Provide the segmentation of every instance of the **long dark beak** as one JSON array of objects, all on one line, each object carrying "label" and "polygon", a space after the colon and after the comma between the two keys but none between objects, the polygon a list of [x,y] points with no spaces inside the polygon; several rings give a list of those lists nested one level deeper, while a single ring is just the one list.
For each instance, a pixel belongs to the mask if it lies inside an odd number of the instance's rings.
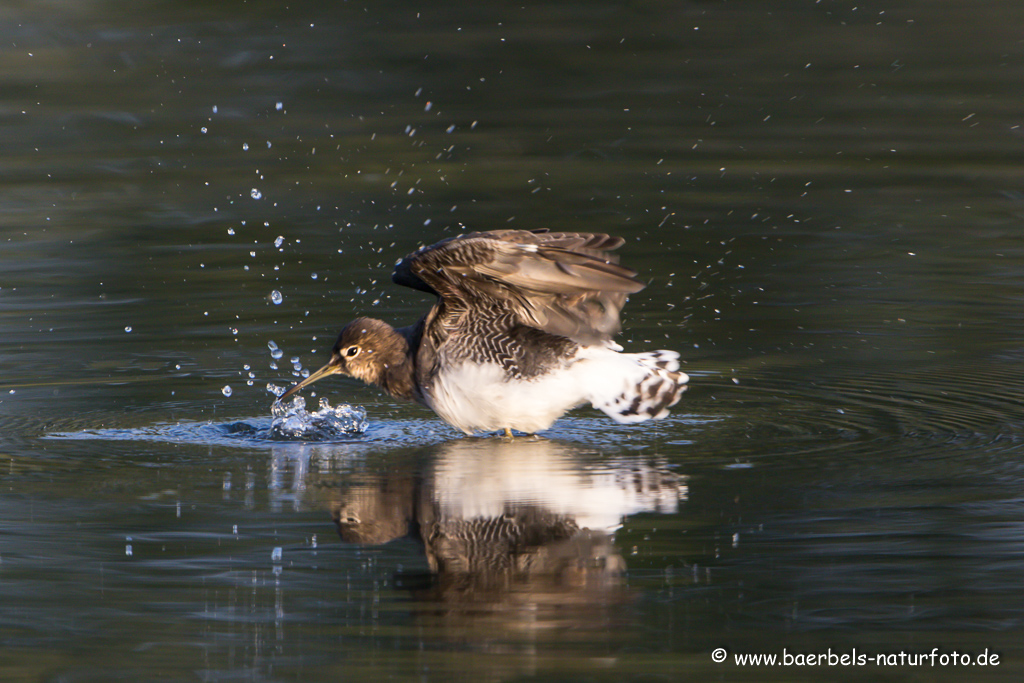
[{"label": "long dark beak", "polygon": [[329,375],[338,374],[347,375],[348,373],[339,364],[327,364],[316,371],[295,385],[278,398],[277,402],[283,401],[301,390],[307,386]]}]

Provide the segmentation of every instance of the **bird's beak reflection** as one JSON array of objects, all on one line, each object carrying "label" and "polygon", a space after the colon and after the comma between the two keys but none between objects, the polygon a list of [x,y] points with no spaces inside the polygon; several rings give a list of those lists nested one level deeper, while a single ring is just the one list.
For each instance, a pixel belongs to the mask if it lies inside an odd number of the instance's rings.
[{"label": "bird's beak reflection", "polygon": [[278,402],[282,402],[309,385],[329,375],[338,374],[346,375],[348,374],[341,365],[329,363],[316,371],[292,387],[277,399]]}]

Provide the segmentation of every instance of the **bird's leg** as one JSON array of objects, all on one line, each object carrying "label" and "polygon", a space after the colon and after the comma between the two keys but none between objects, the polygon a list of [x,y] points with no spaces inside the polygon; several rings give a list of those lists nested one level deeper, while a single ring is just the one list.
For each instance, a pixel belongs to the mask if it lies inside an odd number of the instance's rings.
[{"label": "bird's leg", "polygon": [[504,437],[509,439],[513,439],[513,434],[511,428],[505,426],[504,431]]}]

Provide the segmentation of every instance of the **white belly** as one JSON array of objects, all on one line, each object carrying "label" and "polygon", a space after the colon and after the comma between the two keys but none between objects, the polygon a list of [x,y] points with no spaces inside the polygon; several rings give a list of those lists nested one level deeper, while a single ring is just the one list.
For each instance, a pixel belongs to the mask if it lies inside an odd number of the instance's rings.
[{"label": "white belly", "polygon": [[523,380],[507,379],[503,368],[495,364],[478,364],[463,362],[448,368],[436,378],[432,386],[423,389],[425,401],[443,420],[468,434],[500,430],[506,428],[532,433],[549,428],[563,413],[579,405],[590,403],[618,422],[629,423],[668,415],[667,407],[678,401],[688,379],[684,373],[678,371],[678,354],[669,350],[627,355],[607,346],[590,346],[581,348],[560,367],[537,377]]},{"label": "white belly", "polygon": [[546,429],[568,410],[587,401],[577,384],[572,366],[528,380],[507,380],[503,368],[494,364],[464,363],[439,376],[425,396],[427,404],[445,421],[468,434],[500,430],[506,428],[531,433]]}]

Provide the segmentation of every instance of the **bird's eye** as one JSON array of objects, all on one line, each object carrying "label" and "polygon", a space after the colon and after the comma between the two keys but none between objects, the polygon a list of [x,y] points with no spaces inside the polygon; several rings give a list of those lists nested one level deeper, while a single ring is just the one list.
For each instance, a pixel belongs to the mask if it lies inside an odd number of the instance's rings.
[{"label": "bird's eye", "polygon": [[346,357],[353,357],[358,354],[360,350],[358,346],[350,346],[345,352]]}]

